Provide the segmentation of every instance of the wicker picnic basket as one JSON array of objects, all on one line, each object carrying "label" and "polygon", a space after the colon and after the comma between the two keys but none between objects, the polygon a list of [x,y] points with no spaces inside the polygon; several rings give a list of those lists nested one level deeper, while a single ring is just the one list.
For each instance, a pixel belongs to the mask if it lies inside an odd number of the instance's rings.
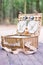
[{"label": "wicker picnic basket", "polygon": [[[32,53],[33,53],[33,51],[34,49],[34,53],[37,49],[38,47],[38,38],[40,33],[40,29],[42,20],[42,13],[37,13],[39,14],[21,14],[19,15],[19,19],[18,20],[22,19],[25,15],[26,16],[28,17],[28,21],[30,16],[34,16],[34,20],[39,21],[39,27],[37,31],[33,34],[29,34],[29,33],[30,32],[26,31],[22,34],[18,34],[18,33],[13,35],[1,36],[1,40],[2,39],[1,41],[2,45],[2,48],[6,49],[7,47],[7,51],[9,48],[9,52],[11,52],[15,51],[17,52],[13,52],[16,53],[18,52],[16,51],[20,52],[18,51],[21,51],[27,54]],[[23,38],[12,38],[14,37],[11,38],[10,36],[29,36],[31,37]],[[28,49],[28,44],[27,46],[24,44],[28,42],[30,45]],[[14,45],[18,42],[21,44],[17,46],[18,45]],[[20,49],[18,50],[16,49]],[[31,50],[32,52],[30,52]],[[30,43],[31,43],[32,44],[30,44]]]}]

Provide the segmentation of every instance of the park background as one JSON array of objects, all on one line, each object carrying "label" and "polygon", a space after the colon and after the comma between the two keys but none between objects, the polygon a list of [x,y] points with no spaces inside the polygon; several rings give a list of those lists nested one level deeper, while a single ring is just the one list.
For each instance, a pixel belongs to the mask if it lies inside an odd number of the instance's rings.
[{"label": "park background", "polygon": [[[25,13],[27,14],[31,13],[30,14],[35,12],[36,10],[38,13],[42,13],[42,21],[43,19],[43,0],[0,0],[0,24],[17,24],[18,20],[18,16],[19,12],[21,12],[25,14]],[[43,21],[42,22],[43,24]]]}]

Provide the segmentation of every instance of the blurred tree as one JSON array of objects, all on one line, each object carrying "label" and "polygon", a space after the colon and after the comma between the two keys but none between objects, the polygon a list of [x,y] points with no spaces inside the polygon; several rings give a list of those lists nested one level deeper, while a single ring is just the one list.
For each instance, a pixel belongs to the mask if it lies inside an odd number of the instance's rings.
[{"label": "blurred tree", "polygon": [[27,2],[28,1],[24,0],[24,12],[26,15],[26,8]]},{"label": "blurred tree", "polygon": [[39,5],[40,0],[36,0],[36,10],[39,12],[41,12],[40,7],[40,3]]},{"label": "blurred tree", "polygon": [[5,16],[6,18],[9,17],[11,8],[12,6],[11,7],[12,3],[12,0],[4,0],[3,3],[3,9],[5,13]]},{"label": "blurred tree", "polygon": [[43,13],[43,0],[40,0],[39,4],[41,12]]},{"label": "blurred tree", "polygon": [[4,0],[0,0],[0,25],[2,22],[3,17],[3,13],[2,8],[3,10],[2,5],[2,1]]}]

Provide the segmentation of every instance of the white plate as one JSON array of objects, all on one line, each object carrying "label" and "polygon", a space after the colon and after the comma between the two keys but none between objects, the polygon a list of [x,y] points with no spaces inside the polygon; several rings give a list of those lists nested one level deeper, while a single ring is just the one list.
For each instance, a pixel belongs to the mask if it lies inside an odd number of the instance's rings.
[{"label": "white plate", "polygon": [[28,24],[28,32],[31,33],[35,33],[38,29],[38,20],[37,22],[35,21],[30,21]]},{"label": "white plate", "polygon": [[19,21],[19,23],[17,25],[17,29],[19,33],[23,33],[26,27],[26,21]]}]

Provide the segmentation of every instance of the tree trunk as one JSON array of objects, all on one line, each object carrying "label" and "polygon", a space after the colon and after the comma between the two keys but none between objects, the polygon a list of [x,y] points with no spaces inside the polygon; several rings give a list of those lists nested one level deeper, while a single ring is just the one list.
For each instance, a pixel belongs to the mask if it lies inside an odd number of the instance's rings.
[{"label": "tree trunk", "polygon": [[36,10],[40,13],[41,12],[39,4],[39,0],[36,0]]},{"label": "tree trunk", "polygon": [[24,12],[26,15],[26,0],[24,0]]}]

